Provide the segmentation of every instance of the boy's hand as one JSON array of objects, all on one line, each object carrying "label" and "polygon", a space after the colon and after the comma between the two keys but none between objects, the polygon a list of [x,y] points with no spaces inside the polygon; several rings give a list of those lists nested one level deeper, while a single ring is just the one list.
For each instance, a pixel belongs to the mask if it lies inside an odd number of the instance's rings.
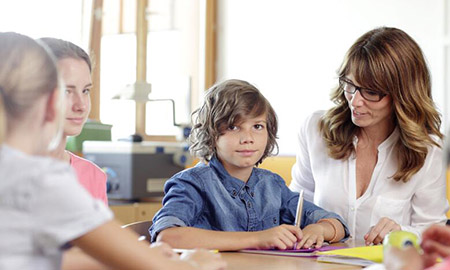
[{"label": "boy's hand", "polygon": [[294,244],[302,239],[303,235],[301,229],[293,225],[284,224],[279,226],[269,229],[263,231],[255,232],[256,238],[256,244],[255,248],[260,249],[266,249],[275,248],[283,250],[293,248]]},{"label": "boy's hand", "polygon": [[296,248],[298,249],[303,248],[309,248],[313,246],[315,243],[315,247],[319,248],[322,247],[324,240],[324,227],[319,224],[310,224],[303,229],[303,237],[299,243],[298,243]]}]

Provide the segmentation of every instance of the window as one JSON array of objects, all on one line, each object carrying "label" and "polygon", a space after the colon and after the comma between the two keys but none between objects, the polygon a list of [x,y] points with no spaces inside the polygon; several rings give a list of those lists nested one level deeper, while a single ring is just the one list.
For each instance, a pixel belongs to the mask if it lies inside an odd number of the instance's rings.
[{"label": "window", "polygon": [[[151,0],[149,4],[147,15],[148,22],[146,80],[151,84],[150,101],[146,103],[146,134],[155,136],[168,135],[176,136],[181,132],[179,128],[173,125],[173,104],[175,104],[175,120],[177,124],[189,123],[191,110],[198,106],[198,102],[191,100],[191,92],[198,92],[200,88],[200,64],[202,57],[200,51],[200,17],[201,0]],[[130,1],[106,1],[104,5],[103,34],[101,42],[101,89],[100,118],[104,123],[113,124],[112,134],[114,139],[125,137],[135,132],[135,101],[111,99],[119,92],[136,81],[136,7],[132,5],[126,7],[122,4]]]}]

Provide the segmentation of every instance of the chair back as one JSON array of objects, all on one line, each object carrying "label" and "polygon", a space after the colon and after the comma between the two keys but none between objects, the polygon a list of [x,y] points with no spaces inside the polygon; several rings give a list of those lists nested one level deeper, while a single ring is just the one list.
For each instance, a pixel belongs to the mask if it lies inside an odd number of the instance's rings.
[{"label": "chair back", "polygon": [[126,228],[130,229],[135,232],[139,235],[139,237],[138,241],[146,241],[151,242],[151,237],[149,233],[149,228],[151,227],[152,223],[151,219],[150,221],[140,221],[127,224],[122,226],[122,228]]}]

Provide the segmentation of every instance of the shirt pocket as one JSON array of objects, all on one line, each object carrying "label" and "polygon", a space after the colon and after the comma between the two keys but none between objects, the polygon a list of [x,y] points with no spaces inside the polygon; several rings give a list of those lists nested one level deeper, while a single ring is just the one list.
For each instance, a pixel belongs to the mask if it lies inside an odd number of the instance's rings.
[{"label": "shirt pocket", "polygon": [[388,198],[382,196],[378,196],[373,208],[371,216],[370,226],[373,226],[377,224],[381,218],[386,217],[393,220],[399,225],[403,223],[404,218],[407,211],[407,206],[411,200],[403,200]]},{"label": "shirt pocket", "polygon": [[275,214],[268,215],[262,220],[262,224],[263,230],[269,229],[280,225],[279,214],[277,213],[273,213]]}]

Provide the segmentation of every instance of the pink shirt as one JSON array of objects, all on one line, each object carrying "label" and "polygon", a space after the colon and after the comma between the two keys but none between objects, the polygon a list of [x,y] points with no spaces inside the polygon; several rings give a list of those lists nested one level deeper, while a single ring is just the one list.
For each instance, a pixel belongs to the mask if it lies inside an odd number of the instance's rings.
[{"label": "pink shirt", "polygon": [[108,206],[108,202],[106,190],[106,185],[107,177],[103,170],[93,163],[70,152],[68,152],[71,156],[70,160],[70,164],[76,172],[79,183],[95,198],[103,201]]}]

